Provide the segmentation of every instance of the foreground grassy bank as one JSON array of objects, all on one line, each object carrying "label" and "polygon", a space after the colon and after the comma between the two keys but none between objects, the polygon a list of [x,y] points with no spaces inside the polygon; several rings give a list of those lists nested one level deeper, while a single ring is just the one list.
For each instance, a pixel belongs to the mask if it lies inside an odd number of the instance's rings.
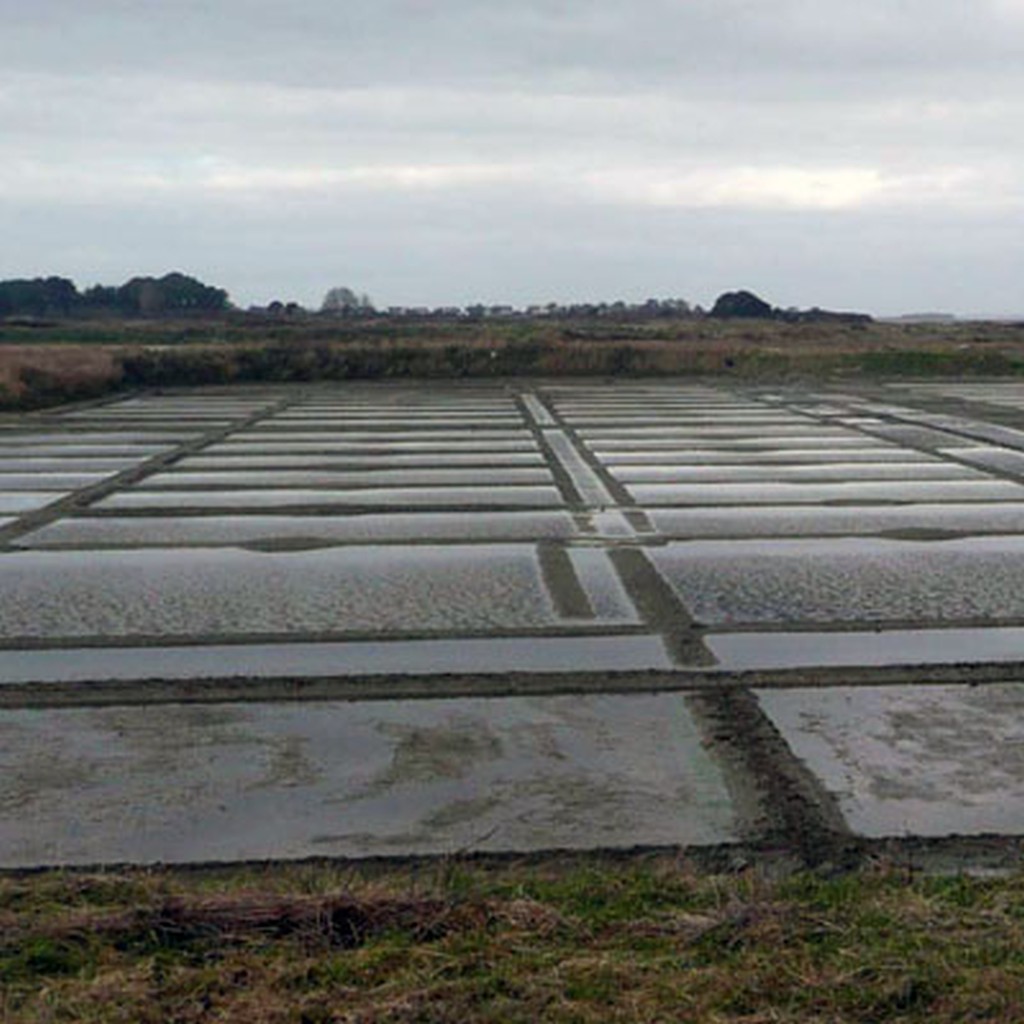
[{"label": "foreground grassy bank", "polygon": [[852,1021],[1013,1021],[1024,1019],[1024,875],[1006,879],[920,878],[896,868],[876,868],[830,880],[803,874],[772,882],[753,874],[708,875],[668,856],[613,860],[583,856],[529,864],[430,864],[416,868],[289,866],[194,872],[53,873],[0,881],[0,1019],[12,1022],[365,1022]]},{"label": "foreground grassy bank", "polygon": [[1010,375],[1024,373],[1024,326],[1007,324],[961,324],[936,326],[876,324],[865,327],[764,322],[675,321],[666,323],[538,322],[423,324],[240,324],[231,321],[176,325],[163,323],[61,325],[46,327],[0,326],[0,408],[28,409],[102,395],[123,388],[320,380],[535,376],[728,376],[747,381],[833,376]]}]

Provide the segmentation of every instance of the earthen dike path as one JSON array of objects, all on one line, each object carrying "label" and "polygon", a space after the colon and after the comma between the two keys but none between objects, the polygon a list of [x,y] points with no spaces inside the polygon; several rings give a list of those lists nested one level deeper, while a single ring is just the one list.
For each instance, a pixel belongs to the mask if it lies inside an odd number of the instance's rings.
[{"label": "earthen dike path", "polygon": [[758,857],[819,864],[883,856],[948,867],[1015,863],[1024,816],[1024,384],[942,382],[766,389],[704,382],[533,382],[312,385],[149,393],[0,420],[0,867],[678,847],[712,864],[741,864]]}]

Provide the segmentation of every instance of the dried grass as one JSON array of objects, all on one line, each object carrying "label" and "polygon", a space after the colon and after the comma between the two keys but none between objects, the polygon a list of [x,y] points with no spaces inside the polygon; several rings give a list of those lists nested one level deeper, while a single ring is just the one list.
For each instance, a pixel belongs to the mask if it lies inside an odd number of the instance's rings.
[{"label": "dried grass", "polygon": [[[10,343],[11,329],[0,330],[0,408],[31,408],[96,395],[118,387],[181,386],[256,381],[594,376],[715,376],[757,381],[839,374],[881,376],[948,374],[1002,375],[1024,373],[1024,331],[1013,325],[958,325],[924,328],[884,324],[865,326],[693,321],[564,324],[543,321],[484,324],[375,324],[334,327],[317,322],[261,328],[248,322],[175,325],[60,326],[33,335],[31,343]],[[53,341],[96,337],[90,344],[54,344]]]},{"label": "dried grass", "polygon": [[118,350],[104,346],[86,345],[68,346],[62,345],[38,346],[0,346],[0,406],[21,407],[49,404],[98,395],[120,384],[123,374]]}]

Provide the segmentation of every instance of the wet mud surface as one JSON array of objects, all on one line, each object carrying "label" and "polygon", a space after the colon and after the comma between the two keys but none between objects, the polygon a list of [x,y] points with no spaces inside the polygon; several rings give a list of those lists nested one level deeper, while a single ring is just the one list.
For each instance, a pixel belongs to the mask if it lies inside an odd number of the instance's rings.
[{"label": "wet mud surface", "polygon": [[543,382],[283,386],[148,393],[0,421],[0,869],[60,864],[437,854],[667,846],[788,854],[806,863],[848,863],[884,843],[907,842],[937,863],[1013,848],[1024,833],[1024,677],[1024,385],[1005,381],[744,389],[710,382]]}]

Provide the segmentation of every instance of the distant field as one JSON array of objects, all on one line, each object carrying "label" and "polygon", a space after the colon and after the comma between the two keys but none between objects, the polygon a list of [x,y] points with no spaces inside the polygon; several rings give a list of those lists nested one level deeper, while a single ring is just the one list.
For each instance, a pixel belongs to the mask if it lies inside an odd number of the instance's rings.
[{"label": "distant field", "polygon": [[991,323],[935,325],[787,324],[761,321],[647,320],[633,322],[520,320],[420,322],[298,320],[294,322],[230,317],[221,320],[58,323],[40,325],[0,324],[0,408],[25,409],[101,395],[119,388],[259,381],[380,378],[627,375],[720,375],[757,380],[829,375],[1009,375],[1024,372],[1024,325]]}]

